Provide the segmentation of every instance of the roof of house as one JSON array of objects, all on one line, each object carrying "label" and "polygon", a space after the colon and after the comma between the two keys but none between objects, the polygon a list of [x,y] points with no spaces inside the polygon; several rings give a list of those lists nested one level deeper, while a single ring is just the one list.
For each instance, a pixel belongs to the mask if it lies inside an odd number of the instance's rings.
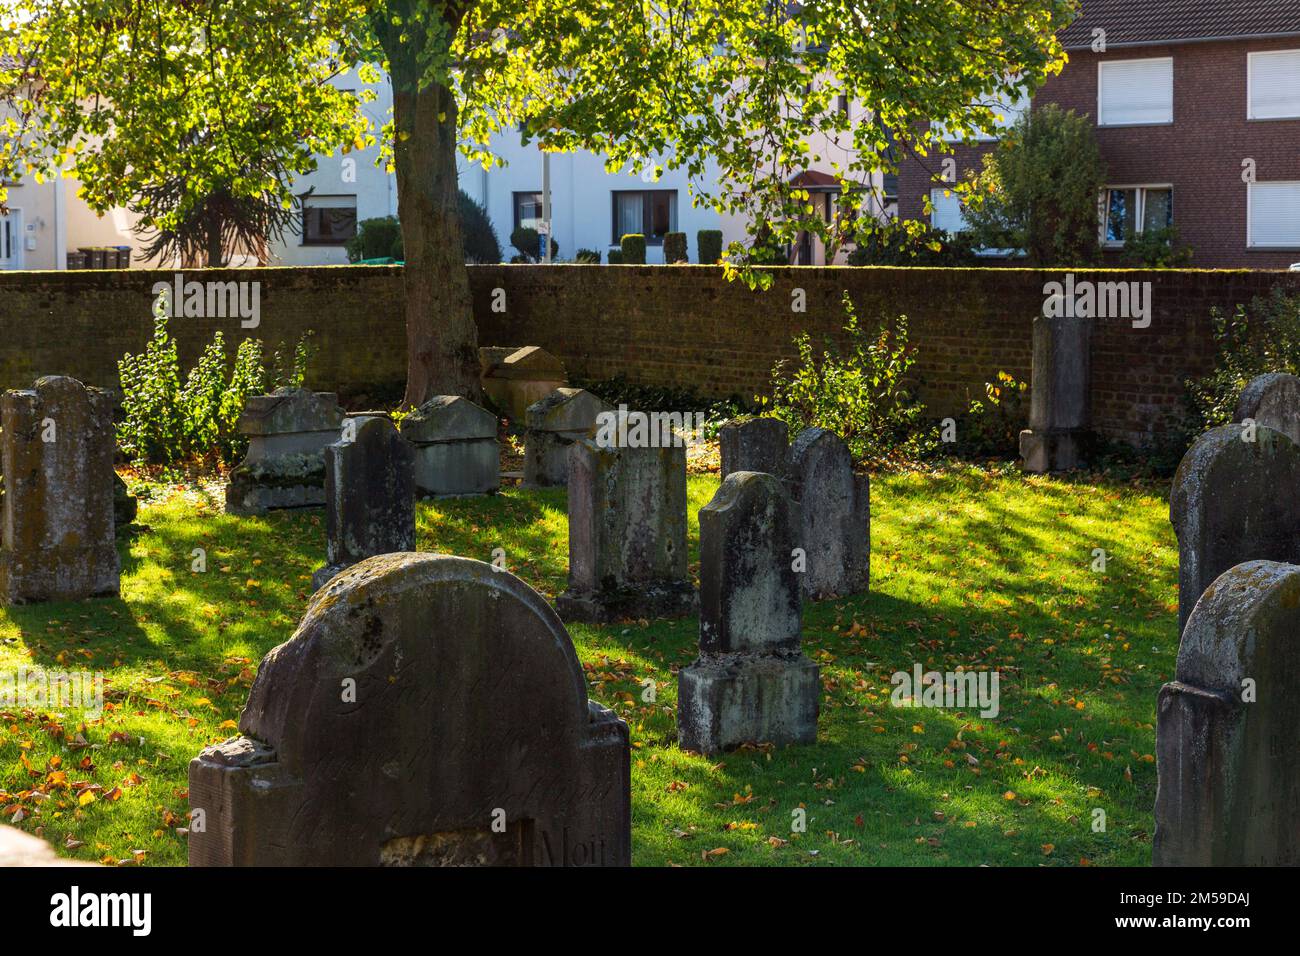
[{"label": "roof of house", "polygon": [[1120,47],[1300,35],[1300,0],[1081,0],[1082,14],[1057,35],[1067,50],[1091,48],[1095,29],[1105,30],[1106,47]]}]

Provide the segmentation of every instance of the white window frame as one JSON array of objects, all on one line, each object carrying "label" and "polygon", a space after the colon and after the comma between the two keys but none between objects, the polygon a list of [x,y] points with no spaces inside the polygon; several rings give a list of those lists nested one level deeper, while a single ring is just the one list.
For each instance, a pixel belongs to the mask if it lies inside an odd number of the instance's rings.
[{"label": "white window frame", "polygon": [[1293,186],[1300,190],[1300,180],[1281,180],[1277,181],[1261,181],[1247,184],[1246,211],[1246,239],[1247,249],[1272,250],[1289,250],[1300,249],[1300,236],[1295,242],[1279,244],[1271,244],[1256,243],[1253,238],[1253,225],[1251,191],[1258,185],[1266,185]]},{"label": "white window frame", "polygon": [[1265,122],[1300,118],[1300,106],[1297,107],[1297,112],[1283,115],[1257,116],[1254,109],[1253,100],[1253,64],[1256,58],[1284,55],[1294,56],[1300,59],[1300,48],[1295,49],[1247,52],[1246,97],[1247,119],[1251,121],[1258,121]]},{"label": "white window frame", "polygon": [[1105,186],[1099,199],[1099,234],[1101,245],[1107,249],[1123,249],[1125,240],[1109,240],[1106,235],[1108,223],[1109,205],[1109,196],[1112,191],[1134,190],[1136,194],[1137,206],[1135,213],[1135,228],[1134,235],[1142,235],[1145,230],[1145,218],[1146,192],[1152,190],[1169,190],[1172,203],[1173,183],[1137,183],[1135,184],[1109,184]]},{"label": "white window frame", "polygon": [[[1099,60],[1097,71],[1097,124],[1099,128],[1117,128],[1173,125],[1175,115],[1175,81],[1172,56],[1166,57],[1141,57],[1125,59]],[[1106,66],[1138,62],[1148,63],[1167,62],[1170,66],[1170,119],[1151,122],[1107,122],[1103,113],[1102,86],[1102,74]]]},{"label": "white window frame", "polygon": [[24,252],[25,236],[23,228],[22,208],[10,207],[5,215],[0,215],[0,228],[7,228],[9,232],[10,247],[8,256],[0,259],[0,269],[7,270],[22,270],[24,263]]},{"label": "white window frame", "polygon": [[[960,193],[956,190],[957,183],[946,186],[938,185],[932,185],[929,195],[930,202],[933,209],[929,214],[929,222],[930,228],[935,229],[939,228],[933,220],[938,207],[935,201],[935,194],[949,192],[957,203],[959,212],[962,216],[963,224],[965,220],[964,213],[965,204]],[[1021,250],[1013,249],[994,249],[982,247],[973,251],[976,256],[988,258],[1005,258],[1022,254]],[[953,235],[968,231],[967,229],[946,230]]]}]

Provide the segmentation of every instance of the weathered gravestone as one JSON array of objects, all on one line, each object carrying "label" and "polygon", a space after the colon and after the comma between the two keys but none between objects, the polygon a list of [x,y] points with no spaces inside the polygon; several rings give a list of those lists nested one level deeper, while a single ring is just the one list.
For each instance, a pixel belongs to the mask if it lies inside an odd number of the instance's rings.
[{"label": "weathered gravestone", "polygon": [[1092,319],[1076,317],[1040,315],[1034,318],[1032,336],[1032,366],[1029,428],[1020,432],[1019,445],[1024,469],[1035,474],[1076,469],[1082,462],[1082,445],[1090,424],[1091,372],[1090,351]]},{"label": "weathered gravestone", "polygon": [[82,599],[119,594],[120,562],[115,542],[113,461],[116,447],[110,397],[104,392],[68,377],[40,378],[30,390],[7,390],[0,399],[0,509],[0,604]]},{"label": "weathered gravestone", "polygon": [[629,618],[671,617],[694,613],[697,598],[687,570],[687,501],[685,448],[607,448],[585,439],[570,446],[568,498],[569,532],[569,587],[556,601],[563,619],[600,622]]},{"label": "weathered gravestone", "polygon": [[262,514],[271,509],[324,505],[324,447],[338,439],[343,416],[335,394],[298,388],[282,388],[269,395],[249,397],[239,421],[239,432],[249,437],[249,446],[244,460],[232,471],[227,493],[227,512],[240,515]]},{"label": "weathered gravestone", "polygon": [[477,495],[497,492],[500,482],[500,457],[497,439],[498,420],[495,415],[465,398],[457,396],[435,396],[403,420],[401,426],[402,435],[415,448],[414,469],[416,493],[423,496]]},{"label": "weathered gravestone", "polygon": [[[314,597],[295,635],[264,658],[239,724],[242,735],[204,750],[189,766],[190,865],[626,865],[630,863],[630,761],[628,727],[611,712],[588,701],[585,679],[568,633],[544,599],[515,576],[478,561],[444,555],[394,554],[367,559],[339,575]],[[203,830],[193,822],[202,810]]]},{"label": "weathered gravestone", "polygon": [[583,389],[558,388],[528,408],[525,435],[525,463],[524,484],[528,487],[563,486],[567,484],[568,452],[574,443],[593,434],[596,427],[597,416],[612,409],[593,394]]},{"label": "weathered gravestone", "polygon": [[1179,625],[1181,633],[1197,600],[1215,578],[1238,563],[1259,559],[1300,563],[1300,446],[1279,432],[1265,426],[1250,428],[1237,424],[1217,427],[1201,435],[1183,457],[1174,478],[1170,498],[1170,516],[1179,544]]},{"label": "weathered gravestone", "polygon": [[869,477],[854,473],[851,454],[845,442],[833,433],[819,428],[806,428],[798,435],[791,450],[789,471],[800,511],[800,529],[797,544],[805,553],[806,569],[800,576],[804,595],[817,598],[844,596],[866,590],[869,584],[870,532],[870,498]]},{"label": "weathered gravestone", "polygon": [[1157,756],[1158,778],[1153,846],[1155,866],[1300,865],[1300,650],[1300,567],[1268,561],[1252,561],[1237,565],[1218,577],[1202,595],[1188,622],[1179,647],[1174,681],[1161,688],[1157,708]]},{"label": "weathered gravestone", "polygon": [[801,652],[801,595],[798,575],[792,568],[791,555],[797,524],[796,508],[781,481],[773,475],[739,471],[728,476],[710,503],[700,510],[700,657],[678,673],[678,727],[681,748],[711,755],[752,741],[785,744],[815,743],[820,689],[818,667]]},{"label": "weathered gravestone", "polygon": [[342,440],[326,447],[326,504],[327,564],[313,573],[313,587],[320,588],[340,571],[370,556],[415,550],[415,530],[413,468],[414,450],[387,418],[369,417],[354,420],[355,440]]},{"label": "weathered gravestone", "polygon": [[480,347],[481,383],[485,394],[498,409],[514,422],[524,422],[528,408],[556,389],[567,385],[567,375],[562,362],[552,354],[536,346],[518,348]]},{"label": "weathered gravestone", "polygon": [[1235,411],[1234,422],[1243,422],[1250,420],[1286,434],[1291,440],[1300,443],[1300,379],[1293,375],[1282,373],[1268,373],[1252,379],[1241,391]]},{"label": "weathered gravestone", "polygon": [[772,474],[785,479],[788,473],[790,450],[787,425],[782,420],[766,417],[729,421],[721,427],[718,434],[721,460],[721,479],[737,471],[753,471]]}]

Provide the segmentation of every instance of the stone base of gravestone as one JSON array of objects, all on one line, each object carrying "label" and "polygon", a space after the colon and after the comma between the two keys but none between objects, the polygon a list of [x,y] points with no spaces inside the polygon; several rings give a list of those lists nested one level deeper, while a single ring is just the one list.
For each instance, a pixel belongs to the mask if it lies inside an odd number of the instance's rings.
[{"label": "stone base of gravestone", "polygon": [[708,754],[729,750],[748,742],[761,741],[779,745],[816,743],[820,688],[819,667],[800,652],[786,657],[769,656],[755,657],[746,656],[702,658],[679,672],[678,690],[678,724],[681,749]]},{"label": "stone base of gravestone", "polygon": [[1158,866],[1276,866],[1300,864],[1300,764],[1295,744],[1300,718],[1300,641],[1300,566],[1258,559],[1239,564],[1220,575],[1202,594],[1187,623],[1179,647],[1174,680],[1161,689],[1157,705],[1156,749],[1158,776],[1152,862]]},{"label": "stone base of gravestone", "polygon": [[324,448],[339,438],[343,417],[335,394],[323,392],[315,393],[303,388],[282,388],[271,394],[249,397],[239,423],[239,432],[249,437],[249,446],[244,461],[232,470],[226,496],[227,513],[242,515],[256,515],[274,509],[320,506],[325,503],[324,485],[325,479]]},{"label": "stone base of gravestone", "polygon": [[189,803],[206,818],[202,831],[192,826],[188,840],[190,866],[288,866],[629,865],[631,861],[630,749],[627,725],[612,712],[589,701],[585,678],[567,631],[542,597],[513,575],[481,562],[451,556],[407,553],[371,557],[340,574],[313,598],[295,635],[263,659],[240,720],[241,736],[207,748],[189,764]]},{"label": "stone base of gravestone", "polygon": [[697,595],[693,586],[683,582],[667,582],[635,588],[610,588],[587,594],[565,591],[556,598],[556,609],[563,620],[592,623],[608,623],[622,620],[668,618],[688,616],[698,610]]},{"label": "stone base of gravestone", "polygon": [[1233,420],[1239,423],[1249,419],[1260,425],[1267,426],[1288,436],[1291,440],[1300,444],[1300,378],[1286,373],[1270,373],[1255,377],[1245,386],[1239,396]]},{"label": "stone base of gravestone", "polygon": [[417,494],[424,497],[448,497],[490,494],[498,491],[500,483],[500,456],[497,438],[498,419],[492,413],[459,396],[436,396],[403,420],[401,426],[402,435],[414,446],[414,480]]},{"label": "stone base of gravestone", "polygon": [[31,390],[8,390],[0,398],[0,470],[5,492],[0,501],[0,605],[117,596],[120,588],[120,558],[116,547],[113,505],[115,439],[110,395],[71,378],[56,376],[39,379]]},{"label": "stone base of gravestone", "polygon": [[1045,314],[1034,318],[1032,337],[1032,374],[1029,427],[1020,433],[1019,446],[1024,470],[1033,473],[1073,470],[1083,463],[1082,449],[1090,424],[1092,319],[1065,316],[1063,308],[1045,307]]},{"label": "stone base of gravestone", "polygon": [[568,453],[574,443],[594,434],[598,414],[613,411],[610,406],[586,390],[565,387],[556,389],[528,408],[526,417],[524,487],[564,487],[568,481]]}]

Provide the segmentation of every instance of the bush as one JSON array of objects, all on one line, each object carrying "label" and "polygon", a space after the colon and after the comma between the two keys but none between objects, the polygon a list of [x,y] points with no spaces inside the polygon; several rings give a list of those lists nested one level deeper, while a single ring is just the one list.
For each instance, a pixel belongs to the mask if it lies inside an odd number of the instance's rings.
[{"label": "bush", "polygon": [[624,264],[624,255],[622,249],[610,249],[607,254],[607,260],[608,264]]},{"label": "bush", "polygon": [[1125,241],[1122,254],[1123,261],[1127,264],[1140,267],[1159,268],[1176,268],[1185,267],[1190,264],[1194,253],[1190,246],[1178,246],[1178,232],[1176,227],[1168,226],[1159,229],[1146,231],[1129,236]]},{"label": "bush", "polygon": [[666,264],[683,263],[688,262],[688,255],[687,238],[685,232],[670,232],[665,235],[664,242],[664,256]]},{"label": "bush", "polygon": [[1217,309],[1211,314],[1216,348],[1215,370],[1204,378],[1186,383],[1194,420],[1190,424],[1196,432],[1232,422],[1238,396],[1242,388],[1254,377],[1269,372],[1300,374],[1300,295],[1287,295],[1281,287],[1275,287],[1267,297],[1255,297],[1249,309],[1239,306],[1233,316],[1227,317]]},{"label": "bush", "polygon": [[967,266],[979,263],[970,238],[964,233],[951,233],[922,224],[914,224],[910,231],[904,223],[892,220],[858,229],[854,235],[855,248],[847,256],[847,263],[855,266],[878,265],[905,266]]},{"label": "bush", "polygon": [[225,343],[219,330],[182,383],[177,348],[167,328],[166,305],[155,309],[154,333],[144,352],[138,355],[125,354],[118,366],[123,395],[124,419],[116,428],[120,446],[136,463],[166,466],[215,460],[228,465],[242,457],[248,443],[236,430],[248,396],[269,391],[277,384],[302,385],[311,352],[306,335],[300,340],[290,358],[282,358],[278,350],[272,360],[278,374],[270,375],[264,365],[262,342],[247,338],[238,346],[228,378]]},{"label": "bush", "polygon": [[598,380],[571,379],[573,387],[586,389],[613,407],[626,404],[630,410],[648,412],[678,412],[691,414],[700,413],[704,416],[702,436],[705,440],[713,440],[721,426],[731,419],[752,412],[738,395],[723,399],[702,396],[695,387],[652,386],[634,383],[620,375],[610,379]]},{"label": "bush", "polygon": [[[502,252],[497,236],[485,209],[464,191],[459,190],[459,201],[464,259],[468,263],[498,263],[502,261]],[[363,220],[358,225],[357,234],[347,242],[345,249],[349,262],[386,257],[404,261],[404,245],[399,221],[394,216]]]},{"label": "bush", "polygon": [[627,234],[621,238],[622,261],[627,264],[646,264],[646,243],[645,236],[641,234]]},{"label": "bush", "polygon": [[722,259],[723,237],[721,230],[698,230],[697,235],[697,253],[699,264],[716,264]]},{"label": "bush", "polygon": [[882,320],[877,330],[870,332],[862,328],[847,291],[842,298],[847,320],[843,330],[850,347],[845,355],[834,342],[827,342],[821,356],[815,356],[809,335],[803,331],[794,337],[798,360],[782,360],[772,370],[772,397],[762,401],[764,412],[785,421],[792,433],[810,426],[823,427],[845,439],[857,463],[882,464],[917,460],[935,447],[933,430],[921,424],[925,409],[909,391],[904,379],[915,362],[915,350],[908,342],[908,321],[905,315],[892,322]]},{"label": "bush", "polygon": [[[533,227],[518,227],[512,232],[510,237],[511,245],[516,249],[518,254],[511,258],[511,263],[535,263],[543,260],[540,255],[541,247],[540,233]],[[551,237],[550,242],[550,250],[552,262],[558,257],[559,247],[557,242]]]},{"label": "bush", "polygon": [[599,264],[601,261],[601,256],[598,251],[585,248],[581,248],[574,254],[574,263]]},{"label": "bush", "polygon": [[986,382],[984,398],[971,401],[967,418],[959,427],[956,444],[944,446],[961,455],[977,457],[994,456],[1002,458],[1017,458],[1019,454],[1019,433],[1026,426],[1028,418],[1027,383],[1004,371],[998,371],[996,382]]}]

